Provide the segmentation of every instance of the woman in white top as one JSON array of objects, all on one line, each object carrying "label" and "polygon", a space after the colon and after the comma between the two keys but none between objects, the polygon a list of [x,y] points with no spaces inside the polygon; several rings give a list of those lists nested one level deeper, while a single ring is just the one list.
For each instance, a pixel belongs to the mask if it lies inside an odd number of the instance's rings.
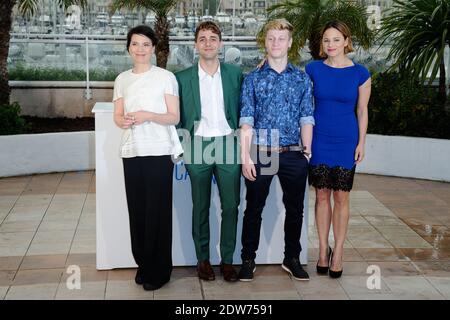
[{"label": "woman in white top", "polygon": [[116,78],[114,86],[114,120],[117,126],[123,129],[123,133],[120,154],[123,159],[126,192],[129,215],[132,252],[138,268],[135,279],[137,284],[142,284],[145,290],[156,290],[169,281],[172,270],[172,184],[173,164],[172,157],[177,157],[183,152],[175,127],[179,120],[179,108],[178,87],[176,79],[172,73],[151,64],[151,58],[158,40],[154,32],[150,27],[143,25],[132,28],[127,34],[127,49],[133,61],[133,69],[123,72]]}]

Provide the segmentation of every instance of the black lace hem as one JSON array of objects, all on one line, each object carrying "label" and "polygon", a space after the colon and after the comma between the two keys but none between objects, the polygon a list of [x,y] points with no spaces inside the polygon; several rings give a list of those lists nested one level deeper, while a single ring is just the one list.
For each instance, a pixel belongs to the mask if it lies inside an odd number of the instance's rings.
[{"label": "black lace hem", "polygon": [[342,190],[343,191],[350,191],[353,185],[354,177],[356,166],[351,169],[347,169],[341,166],[338,166],[330,168],[329,166],[322,164],[316,166],[312,164],[309,168],[309,184],[319,189],[327,188],[336,191]]}]

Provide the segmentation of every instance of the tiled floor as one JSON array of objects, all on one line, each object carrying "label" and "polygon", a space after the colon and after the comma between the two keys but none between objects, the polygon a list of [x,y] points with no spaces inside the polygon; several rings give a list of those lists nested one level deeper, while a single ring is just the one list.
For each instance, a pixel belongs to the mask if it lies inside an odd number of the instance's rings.
[{"label": "tiled floor", "polygon": [[[316,275],[315,270],[318,244],[313,215],[314,191],[310,191],[309,260],[307,268],[311,277],[310,282],[300,282],[293,280],[277,265],[258,265],[253,283],[225,283],[220,278],[212,282],[199,281],[193,267],[176,267],[169,284],[154,292],[147,292],[134,283],[134,269],[99,271],[95,270],[95,172],[89,171],[26,176],[0,179],[0,299],[296,299],[450,299],[450,183],[357,174],[354,190],[351,195],[351,219],[345,250],[344,276],[338,280]],[[71,275],[66,268],[70,265],[78,265],[82,272],[81,289],[70,290]]]}]

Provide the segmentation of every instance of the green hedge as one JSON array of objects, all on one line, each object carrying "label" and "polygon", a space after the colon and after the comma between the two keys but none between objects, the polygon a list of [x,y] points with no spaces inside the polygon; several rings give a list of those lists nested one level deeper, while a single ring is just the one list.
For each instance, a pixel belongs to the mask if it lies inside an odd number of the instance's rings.
[{"label": "green hedge", "polygon": [[407,75],[401,75],[397,73],[380,73],[373,76],[372,83],[372,92],[369,104],[369,120],[368,133],[387,135],[396,135],[422,137],[450,139],[450,114],[446,105],[439,99],[435,88],[426,87],[414,81]]},{"label": "green hedge", "polygon": [[[24,81],[86,81],[86,72],[83,70],[72,70],[57,68],[46,67],[44,68],[41,67],[37,68],[26,67],[21,64],[16,65],[16,66],[9,68],[9,80]],[[97,69],[92,69],[90,72],[90,81],[114,81],[117,76],[121,71],[110,69],[101,70]],[[174,72],[180,71],[184,67],[172,65],[168,65],[168,70]]]},{"label": "green hedge", "polygon": [[[372,92],[369,104],[369,120],[368,133],[387,135],[396,135],[450,139],[450,115],[449,108],[439,100],[436,89],[423,86],[413,81],[406,75],[401,75],[397,73],[377,73],[372,77]],[[85,73],[80,70],[67,70],[54,68],[34,69],[18,65],[10,70],[10,80],[80,81],[85,80]],[[25,121],[19,117],[21,107],[16,103],[10,106],[0,106],[0,121],[4,124],[0,130],[0,134],[21,133],[25,130]],[[119,72],[112,70],[91,70],[91,81],[113,81]]]},{"label": "green hedge", "polygon": [[20,105],[16,102],[12,103],[14,104],[8,105],[0,105],[0,135],[21,134],[26,133],[28,126],[25,121],[20,115],[21,110]]},{"label": "green hedge", "polygon": [[[71,70],[56,68],[34,68],[26,67],[20,64],[19,64],[9,69],[9,80],[26,81],[86,81],[86,72],[83,70]],[[94,70],[90,70],[90,81],[114,81],[119,72],[112,70]]]}]

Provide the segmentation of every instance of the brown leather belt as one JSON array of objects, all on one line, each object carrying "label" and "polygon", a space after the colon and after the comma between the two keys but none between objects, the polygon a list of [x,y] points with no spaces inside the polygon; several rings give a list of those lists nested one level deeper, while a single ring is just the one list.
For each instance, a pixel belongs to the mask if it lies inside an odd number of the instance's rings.
[{"label": "brown leather belt", "polygon": [[271,152],[282,153],[292,151],[303,152],[303,147],[298,145],[283,146],[277,147],[273,147],[263,146],[257,145],[258,152],[259,151],[267,152]]}]

